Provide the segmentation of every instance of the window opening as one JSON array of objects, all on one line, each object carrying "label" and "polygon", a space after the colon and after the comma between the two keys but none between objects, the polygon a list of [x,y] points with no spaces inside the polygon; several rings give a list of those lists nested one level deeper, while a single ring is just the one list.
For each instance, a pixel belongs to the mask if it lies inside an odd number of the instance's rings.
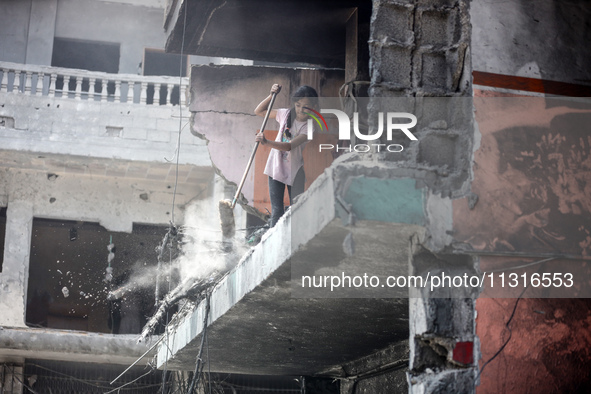
[{"label": "window opening", "polygon": [[[120,45],[117,43],[110,43],[62,38],[55,37],[54,40],[51,65],[55,67],[79,69],[117,74],[119,70],[120,52]],[[64,81],[62,76],[58,76],[56,80],[56,90],[63,90]],[[107,93],[111,95],[115,92],[115,82],[107,82]],[[76,84],[75,78],[71,78],[68,85],[68,91],[75,91]],[[82,91],[89,92],[89,82],[87,78],[83,78]],[[95,93],[102,93],[102,87],[98,80],[95,87]]]},{"label": "window opening", "polygon": [[[166,53],[162,50],[145,48],[143,66],[143,74],[147,76],[166,76],[179,77],[179,72],[182,77],[186,77],[188,66],[188,56],[184,55]],[[178,83],[174,80],[174,86],[170,95],[172,105],[178,105],[179,101],[179,90]],[[154,94],[154,84],[149,84],[147,88],[147,103],[152,105]],[[166,104],[165,99],[168,92],[168,87],[163,84],[160,88],[160,105]]]},{"label": "window opening", "polygon": [[[134,224],[132,233],[112,232],[95,223],[34,218],[32,236],[27,301],[26,322],[28,326],[120,334],[138,334],[152,314],[154,306],[154,288],[157,260],[156,248],[161,242],[167,228],[162,226]],[[107,279],[109,247],[112,241],[114,257],[110,260],[112,280]],[[123,287],[115,297],[112,292]]]}]

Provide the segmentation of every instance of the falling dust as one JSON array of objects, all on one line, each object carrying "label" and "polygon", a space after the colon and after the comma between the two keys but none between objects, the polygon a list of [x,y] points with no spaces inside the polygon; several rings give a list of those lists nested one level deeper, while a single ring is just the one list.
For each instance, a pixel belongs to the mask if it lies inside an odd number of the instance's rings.
[{"label": "falling dust", "polygon": [[244,253],[249,249],[241,235],[234,234],[230,237],[225,237],[222,233],[220,215],[219,211],[213,202],[209,201],[205,204],[191,204],[186,207],[184,218],[184,223],[179,230],[183,237],[183,242],[180,255],[177,261],[181,277],[186,278],[203,279],[215,272],[225,272],[233,268]]},{"label": "falling dust", "polygon": [[[185,208],[184,217],[184,223],[178,227],[178,250],[174,251],[175,257],[170,261],[168,249],[163,254],[160,275],[164,294],[168,291],[168,280],[172,281],[173,285],[181,284],[187,291],[194,282],[221,275],[233,268],[238,262],[240,258],[249,248],[246,244],[241,234],[230,237],[223,237],[217,209],[209,210],[205,206],[213,206],[212,201],[201,201],[190,204]],[[157,273],[154,268],[144,264],[136,263],[128,280],[120,287],[112,291],[112,294],[125,287],[136,288],[154,287]],[[153,257],[157,259],[157,252]]]},{"label": "falling dust", "polygon": [[[185,298],[190,294],[200,293],[214,285],[227,272],[236,266],[241,257],[249,248],[241,234],[230,237],[223,235],[220,226],[219,210],[211,200],[201,201],[189,204],[185,207],[183,224],[176,228],[176,235],[172,237],[161,256],[160,276],[153,266],[148,268],[141,264],[135,264],[128,280],[120,287],[110,292],[108,298],[112,300],[120,298],[130,291],[137,291],[143,288],[153,288],[159,275],[160,281],[160,294],[167,294],[157,304],[158,308],[143,330],[140,340],[148,335],[164,315],[167,309],[180,299]],[[155,260],[159,253],[155,253]],[[216,207],[211,210],[207,207]],[[173,259],[168,257],[174,255]]]},{"label": "falling dust", "polygon": [[[222,232],[218,201],[211,198],[207,200],[199,200],[185,205],[182,216],[183,222],[175,228],[176,234],[165,247],[162,253],[158,250],[149,250],[147,256],[126,263],[128,269],[115,275],[111,263],[100,279],[104,283],[93,292],[84,287],[85,269],[83,265],[80,272],[72,272],[65,270],[59,265],[63,261],[57,260],[59,269],[54,269],[62,298],[77,299],[76,305],[82,307],[90,307],[107,302],[108,308],[115,307],[110,303],[124,301],[122,306],[140,304],[145,318],[151,316],[150,321],[163,319],[166,314],[165,309],[175,305],[179,300],[187,297],[194,302],[199,300],[203,291],[215,285],[223,275],[234,267],[240,259],[251,247],[245,243],[244,232],[238,231],[231,237],[225,236]],[[116,267],[126,255],[115,249],[117,240],[104,249],[106,261],[108,255]],[[155,300],[155,290],[157,279],[159,279],[159,301]],[[160,254],[160,270],[155,268]],[[160,247],[164,240],[165,232],[159,242]],[[89,282],[94,280],[88,277]]]}]

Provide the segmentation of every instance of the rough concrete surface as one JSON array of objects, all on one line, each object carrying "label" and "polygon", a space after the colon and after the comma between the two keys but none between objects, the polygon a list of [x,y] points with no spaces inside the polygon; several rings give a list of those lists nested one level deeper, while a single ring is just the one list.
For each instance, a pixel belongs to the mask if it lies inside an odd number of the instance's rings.
[{"label": "rough concrete surface", "polygon": [[[0,116],[13,120],[10,127],[0,127],[0,138],[3,150],[28,151],[49,154],[58,154],[161,163],[165,163],[165,157],[174,157],[180,131],[184,148],[179,157],[179,163],[200,166],[210,166],[205,145],[202,140],[190,134],[188,130],[182,131],[183,125],[179,120],[179,107],[153,106],[122,103],[83,101],[59,97],[33,96],[17,93],[1,93],[0,98]],[[189,122],[188,113],[184,113],[184,123]]]}]

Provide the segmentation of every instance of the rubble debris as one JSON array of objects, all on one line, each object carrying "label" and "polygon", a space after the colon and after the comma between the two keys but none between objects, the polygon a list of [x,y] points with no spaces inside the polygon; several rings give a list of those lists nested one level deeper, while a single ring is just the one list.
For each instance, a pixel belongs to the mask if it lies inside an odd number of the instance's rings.
[{"label": "rubble debris", "polygon": [[159,303],[157,311],[154,314],[147,322],[142,331],[138,340],[138,343],[143,342],[154,330],[167,311],[177,302],[182,299],[187,298],[197,299],[200,300],[204,298],[206,290],[216,284],[222,276],[219,272],[213,272],[209,277],[201,279],[191,278],[180,283],[175,289],[171,290],[163,300]]}]

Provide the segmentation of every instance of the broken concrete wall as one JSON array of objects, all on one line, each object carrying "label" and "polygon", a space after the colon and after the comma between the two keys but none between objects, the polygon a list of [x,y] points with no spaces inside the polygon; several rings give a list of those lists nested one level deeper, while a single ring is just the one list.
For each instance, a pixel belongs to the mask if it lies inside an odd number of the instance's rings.
[{"label": "broken concrete wall", "polygon": [[[192,115],[191,128],[192,133],[206,140],[211,160],[218,173],[231,183],[239,184],[255,143],[254,138],[262,123],[262,118],[254,116],[254,109],[269,93],[271,86],[275,83],[282,85],[282,90],[277,97],[273,108],[287,108],[290,103],[290,95],[299,85],[309,85],[315,88],[321,97],[336,97],[345,75],[342,70],[297,69],[272,67],[212,66],[194,66],[191,72],[191,99],[190,110]],[[256,164],[263,165],[267,162],[263,155],[269,151],[262,146],[257,153],[256,163],[251,169],[242,191],[245,204],[253,205],[256,188],[259,196],[267,195],[267,177],[261,175],[264,168],[257,168]],[[306,171],[306,177],[308,186],[321,171]],[[266,128],[271,133],[279,127],[275,119],[269,119]],[[308,160],[303,159],[309,163],[318,163],[318,154]],[[330,164],[333,157],[329,157],[323,168]]]},{"label": "broken concrete wall", "polygon": [[[356,226],[345,226],[346,219],[337,208],[337,203],[351,178],[368,180],[360,185],[376,184],[388,177],[392,169],[361,162],[346,163],[338,159],[336,164],[327,169],[301,198],[240,262],[211,292],[208,336],[212,370],[233,373],[292,375],[300,374],[336,378],[357,377],[369,386],[392,383],[393,375],[380,383],[380,377],[373,384],[369,379],[374,372],[394,373],[393,367],[384,372],[380,367],[396,362],[402,369],[407,366],[408,306],[406,299],[393,296],[379,297],[362,288],[351,289],[357,296],[344,296],[328,288],[319,296],[321,289],[301,288],[302,277],[294,281],[294,265],[318,267],[319,273],[326,274],[328,269],[343,270],[361,269],[374,274],[398,265],[408,274],[408,234],[422,233],[421,226],[387,222],[378,223],[366,217],[383,210],[390,200],[383,201],[377,206],[376,201],[344,195],[360,213]],[[164,343],[159,347],[158,365],[187,370],[195,363],[207,301],[201,301],[200,305],[170,325],[170,346]],[[397,343],[404,344],[397,353],[373,358],[347,369],[344,365]],[[344,237],[354,238],[359,246],[354,254],[346,257],[342,246]],[[364,172],[375,178],[354,177]],[[387,186],[394,187],[403,183],[393,182]],[[401,205],[397,211],[404,212]]]},{"label": "broken concrete wall", "polygon": [[[477,338],[475,334],[475,301],[479,292],[478,288],[439,288],[432,292],[411,288],[409,304],[411,313],[410,326],[412,345],[410,349],[410,366],[409,381],[411,385],[411,392],[437,392],[441,386],[455,392],[474,392],[476,372],[475,367],[479,352]],[[439,275],[443,273],[450,276],[476,275],[476,260],[469,256],[436,256],[421,246],[416,244],[412,259],[412,268],[416,274],[428,272],[432,275]]]},{"label": "broken concrete wall", "polygon": [[[405,142],[405,153],[401,155],[381,154],[380,159],[389,163],[381,168],[388,176],[375,169],[360,170],[347,168],[340,181],[350,176],[349,186],[359,189],[385,178],[408,181],[396,192],[414,197],[418,189],[422,189],[420,195],[429,197],[415,204],[425,208],[426,217],[420,216],[421,224],[429,228],[426,237],[413,239],[413,254],[410,260],[412,273],[424,276],[444,269],[450,274],[477,273],[477,259],[465,254],[455,255],[446,252],[455,252],[453,219],[454,209],[460,202],[471,208],[478,207],[478,196],[469,189],[477,171],[473,167],[474,151],[480,142],[469,115],[467,123],[458,123],[454,117],[454,111],[444,106],[429,108],[419,105],[420,114],[431,120],[421,127],[419,142]],[[433,96],[462,97],[472,95],[471,35],[471,16],[467,2],[450,0],[387,1],[374,1],[370,43],[372,83],[370,93],[374,98],[414,96],[420,98]],[[409,379],[411,392],[474,392],[477,375],[477,362],[480,356],[478,339],[475,334],[475,311],[474,300],[478,294],[476,290],[458,294],[440,292],[432,295],[420,293],[412,294],[410,313],[410,368]],[[478,53],[479,66],[486,67],[491,57],[502,63],[509,54],[497,53]],[[536,234],[515,231],[519,244],[527,248],[540,247],[527,242],[536,238]],[[484,31],[482,37],[504,37],[512,28],[500,20],[497,33]],[[499,15],[512,18],[513,3],[503,7]],[[479,13],[480,8],[473,12],[478,13],[483,26],[487,25],[488,12]],[[556,239],[560,245],[570,243],[570,248],[577,248],[576,242],[565,239]],[[486,224],[482,221],[480,226],[488,226],[495,217],[489,210]],[[502,47],[513,45],[504,38],[494,42]],[[267,96],[268,87],[260,87],[260,98]],[[394,215],[384,214],[389,220],[402,211],[396,206]],[[215,89],[229,82],[216,80]],[[326,214],[321,210],[316,210],[309,216]],[[487,236],[504,234],[493,229]],[[537,48],[544,51],[545,45],[542,39]],[[515,61],[520,69],[528,62]],[[376,99],[373,115],[380,110]],[[220,138],[230,141],[233,137],[226,135]],[[491,3],[481,6],[485,8],[497,6]],[[332,209],[332,193],[327,200]],[[547,59],[544,68],[553,63]],[[211,94],[211,100],[222,99]],[[234,178],[239,178],[240,171],[236,171]],[[207,128],[215,129],[212,121]],[[250,145],[246,139],[240,145]],[[515,69],[514,64],[504,69]],[[480,50],[488,51],[483,44]],[[459,248],[459,252],[464,253],[466,249]]]}]

